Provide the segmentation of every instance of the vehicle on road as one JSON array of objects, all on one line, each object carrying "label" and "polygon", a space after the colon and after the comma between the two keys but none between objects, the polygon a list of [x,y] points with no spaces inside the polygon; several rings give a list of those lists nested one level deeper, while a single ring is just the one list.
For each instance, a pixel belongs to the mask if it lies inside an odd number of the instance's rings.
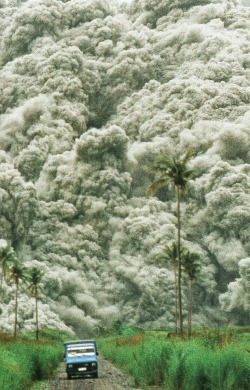
[{"label": "vehicle on road", "polygon": [[68,379],[75,377],[83,377],[90,376],[98,378],[98,355],[97,348],[95,340],[78,340],[76,341],[68,341],[64,343],[65,352],[66,370]]}]

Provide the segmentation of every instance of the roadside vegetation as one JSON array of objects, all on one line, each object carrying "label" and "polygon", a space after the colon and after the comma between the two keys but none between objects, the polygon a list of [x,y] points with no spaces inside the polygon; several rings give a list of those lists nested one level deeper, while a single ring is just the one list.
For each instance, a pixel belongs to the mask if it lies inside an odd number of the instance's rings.
[{"label": "roadside vegetation", "polygon": [[12,335],[7,335],[0,332],[0,390],[27,390],[37,381],[42,381],[49,378],[63,358],[63,341],[70,336],[63,332],[56,330],[41,330],[39,340],[34,339],[34,334],[27,334],[14,339]]},{"label": "roadside vegetation", "polygon": [[42,283],[43,273],[40,269],[33,266],[29,268],[25,267],[21,260],[17,256],[13,248],[10,243],[3,239],[0,239],[0,252],[1,274],[1,282],[0,295],[7,283],[14,283],[15,287],[15,302],[14,309],[15,313],[14,320],[14,338],[17,338],[18,320],[18,300],[21,280],[25,286],[27,291],[29,292],[29,296],[35,298],[35,327],[36,339],[40,338],[39,337],[39,314],[38,307],[39,293],[42,289]]},{"label": "roadside vegetation", "polygon": [[114,335],[99,339],[99,347],[105,357],[132,375],[134,386],[146,387],[156,385],[160,386],[165,390],[248,390],[250,386],[250,327],[228,329],[203,329],[195,331],[191,338],[184,334],[182,338],[176,333],[164,330],[158,331],[141,331],[137,328],[126,328],[118,335]]}]

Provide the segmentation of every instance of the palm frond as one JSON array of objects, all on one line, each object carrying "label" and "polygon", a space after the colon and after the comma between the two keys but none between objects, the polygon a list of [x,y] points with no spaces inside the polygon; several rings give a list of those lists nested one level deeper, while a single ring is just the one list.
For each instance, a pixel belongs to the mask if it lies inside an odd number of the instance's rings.
[{"label": "palm frond", "polygon": [[160,179],[154,182],[150,185],[149,186],[147,189],[146,194],[147,197],[152,196],[154,196],[157,191],[161,188],[166,185],[166,180],[167,179],[163,178],[161,179]]},{"label": "palm frond", "polygon": [[190,160],[193,155],[193,148],[189,148],[185,154],[181,159],[182,163],[185,164]]},{"label": "palm frond", "polygon": [[191,280],[192,280],[196,279],[202,267],[202,260],[201,256],[197,253],[194,253],[187,250],[184,250],[182,256],[182,265],[186,273],[187,273]]},{"label": "palm frond", "polygon": [[35,267],[32,267],[32,268],[28,270],[27,276],[28,288],[30,290],[31,294],[35,294],[39,288],[40,291],[42,289],[42,285],[41,284],[44,274],[41,270]]}]

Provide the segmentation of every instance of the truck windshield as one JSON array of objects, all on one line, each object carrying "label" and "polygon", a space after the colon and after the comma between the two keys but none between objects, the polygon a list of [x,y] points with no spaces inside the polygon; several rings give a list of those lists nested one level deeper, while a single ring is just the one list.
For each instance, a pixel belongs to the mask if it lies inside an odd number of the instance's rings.
[{"label": "truck windshield", "polygon": [[72,346],[68,347],[68,356],[71,357],[76,356],[80,356],[84,355],[91,356],[95,355],[95,350],[93,345],[81,345],[77,346]]}]

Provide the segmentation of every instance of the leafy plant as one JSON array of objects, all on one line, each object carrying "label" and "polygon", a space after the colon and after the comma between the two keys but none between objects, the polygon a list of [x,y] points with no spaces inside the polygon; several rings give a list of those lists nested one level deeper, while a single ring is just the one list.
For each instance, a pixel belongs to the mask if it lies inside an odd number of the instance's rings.
[{"label": "leafy plant", "polygon": [[23,336],[14,341],[13,338],[1,335],[0,340],[0,388],[3,390],[17,390],[29,388],[34,381],[48,379],[62,359],[63,353],[63,345],[62,340],[69,336],[64,333],[53,330],[44,330],[39,340],[30,340],[29,337]]}]

